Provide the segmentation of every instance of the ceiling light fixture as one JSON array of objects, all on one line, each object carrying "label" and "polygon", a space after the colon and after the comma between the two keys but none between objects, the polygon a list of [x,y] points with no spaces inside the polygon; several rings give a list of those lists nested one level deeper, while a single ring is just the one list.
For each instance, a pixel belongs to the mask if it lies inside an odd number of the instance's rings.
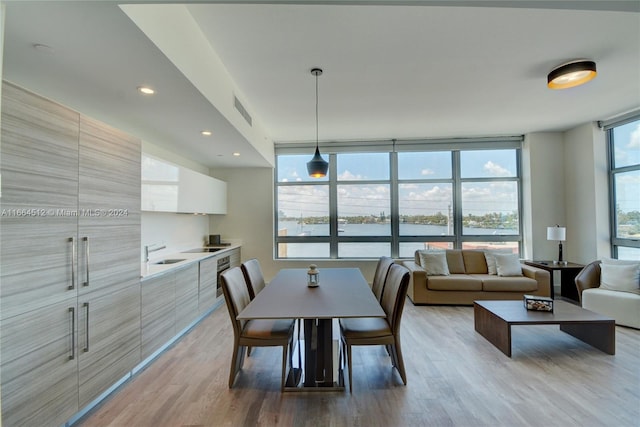
[{"label": "ceiling light fixture", "polygon": [[203,136],[211,136],[212,134],[212,132],[208,130],[205,130],[201,131],[201,133]]},{"label": "ceiling light fixture", "polygon": [[548,87],[552,89],[565,89],[581,85],[588,82],[596,77],[597,74],[595,62],[588,60],[575,60],[561,65],[553,69],[548,75]]},{"label": "ceiling light fixture", "polygon": [[233,152],[233,156],[238,157],[240,156],[240,153],[238,152]]},{"label": "ceiling light fixture", "polygon": [[320,155],[318,143],[318,76],[322,75],[323,70],[319,68],[313,68],[310,73],[316,77],[316,104],[315,108],[316,128],[316,149],[313,157],[307,164],[308,173],[310,177],[317,178],[325,177],[327,173],[329,164]]},{"label": "ceiling light fixture", "polygon": [[137,89],[139,92],[145,95],[153,95],[155,92],[156,91],[151,88],[146,86],[139,86]]}]

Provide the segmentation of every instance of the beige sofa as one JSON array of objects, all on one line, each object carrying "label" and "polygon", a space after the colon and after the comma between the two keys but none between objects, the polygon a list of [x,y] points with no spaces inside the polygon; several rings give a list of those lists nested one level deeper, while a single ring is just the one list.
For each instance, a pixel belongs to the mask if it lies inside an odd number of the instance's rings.
[{"label": "beige sofa", "polygon": [[419,250],[415,252],[415,260],[402,262],[411,272],[411,277],[408,293],[410,300],[415,304],[429,304],[472,305],[474,300],[514,300],[521,299],[524,294],[550,297],[550,277],[549,272],[538,268],[521,264],[523,276],[500,276],[488,273],[488,268],[484,252],[480,250],[446,250],[446,260],[450,274],[446,276],[428,276],[426,271],[420,264]]}]

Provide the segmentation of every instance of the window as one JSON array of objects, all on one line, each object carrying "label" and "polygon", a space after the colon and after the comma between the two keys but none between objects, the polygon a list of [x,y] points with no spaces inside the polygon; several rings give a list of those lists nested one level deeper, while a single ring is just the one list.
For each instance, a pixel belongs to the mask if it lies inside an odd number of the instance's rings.
[{"label": "window", "polygon": [[618,123],[613,123],[606,126],[609,151],[610,176],[611,242],[613,258],[640,260],[640,116],[636,115]]},{"label": "window", "polygon": [[520,217],[521,205],[520,152],[521,136],[499,140],[408,141],[391,143],[344,143],[320,148],[331,165],[327,177],[318,180],[307,177],[306,166],[312,151],[305,145],[276,144],[276,167],[275,204],[277,213],[275,238],[278,258],[329,258],[334,259],[355,258],[364,259],[385,256],[412,258],[417,249],[477,248],[519,253],[522,241]]}]

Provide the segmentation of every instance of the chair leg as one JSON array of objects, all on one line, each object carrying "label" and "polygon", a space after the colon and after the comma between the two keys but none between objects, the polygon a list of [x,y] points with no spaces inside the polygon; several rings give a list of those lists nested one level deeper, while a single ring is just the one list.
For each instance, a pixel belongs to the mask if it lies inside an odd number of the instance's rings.
[{"label": "chair leg", "polygon": [[238,373],[242,368],[244,359],[245,350],[245,346],[234,345],[234,347],[231,364],[229,379],[229,388],[232,388],[236,377]]},{"label": "chair leg", "polygon": [[395,359],[394,365],[400,374],[400,375],[405,386],[407,384],[407,380],[406,375],[405,368],[402,356],[400,341],[400,337],[396,335],[395,339],[395,343],[392,348],[392,352],[394,355],[393,359]]},{"label": "chair leg", "polygon": [[252,348],[253,347],[249,346],[247,348],[247,357],[250,357],[251,356],[251,352]]},{"label": "chair leg", "polygon": [[346,353],[347,353],[348,367],[349,386],[349,390],[351,394],[352,392],[352,383],[353,385],[352,376],[352,348],[350,344],[345,341],[345,345],[347,350]]},{"label": "chair leg", "polygon": [[283,346],[282,372],[281,377],[281,392],[284,392],[285,384],[286,380],[287,364],[288,348],[290,343],[288,343],[284,345]]}]

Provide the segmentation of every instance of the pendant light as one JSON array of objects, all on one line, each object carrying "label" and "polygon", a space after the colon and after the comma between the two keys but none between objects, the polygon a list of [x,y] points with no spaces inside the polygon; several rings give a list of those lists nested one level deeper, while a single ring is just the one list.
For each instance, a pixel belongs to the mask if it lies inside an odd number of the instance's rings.
[{"label": "pendant light", "polygon": [[329,164],[320,155],[318,143],[318,76],[322,75],[323,70],[319,68],[313,68],[310,73],[316,77],[316,105],[315,109],[316,125],[316,149],[313,157],[307,164],[307,168],[309,176],[315,178],[321,178],[326,176]]},{"label": "pendant light", "polygon": [[587,60],[575,60],[561,65],[553,69],[548,75],[548,87],[552,89],[564,89],[574,87],[586,83],[595,78],[597,74],[595,61]]}]

